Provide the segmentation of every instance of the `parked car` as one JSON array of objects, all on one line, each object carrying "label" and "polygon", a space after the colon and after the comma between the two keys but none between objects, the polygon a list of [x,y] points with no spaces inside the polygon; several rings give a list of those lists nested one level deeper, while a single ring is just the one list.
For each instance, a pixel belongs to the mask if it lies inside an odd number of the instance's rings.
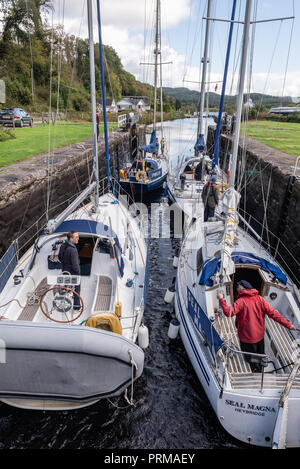
[{"label": "parked car", "polygon": [[22,127],[25,125],[33,126],[33,119],[27,112],[20,108],[3,108],[0,112],[0,125],[13,125],[13,122],[14,123],[16,127]]}]

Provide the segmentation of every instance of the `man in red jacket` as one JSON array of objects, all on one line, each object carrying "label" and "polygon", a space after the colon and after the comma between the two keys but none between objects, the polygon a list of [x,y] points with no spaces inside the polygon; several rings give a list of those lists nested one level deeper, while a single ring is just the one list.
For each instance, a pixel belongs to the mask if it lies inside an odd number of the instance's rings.
[{"label": "man in red jacket", "polygon": [[[291,330],[297,329],[276,310],[270,306],[264,298],[258,294],[257,290],[253,288],[251,284],[245,280],[241,280],[237,285],[237,289],[238,295],[237,299],[231,307],[228,306],[221,292],[217,295],[224,313],[227,317],[236,316],[236,325],[242,351],[251,353],[264,354],[265,316],[266,315]],[[260,371],[261,367],[251,362],[251,356],[244,356],[250,363],[251,371]]]}]

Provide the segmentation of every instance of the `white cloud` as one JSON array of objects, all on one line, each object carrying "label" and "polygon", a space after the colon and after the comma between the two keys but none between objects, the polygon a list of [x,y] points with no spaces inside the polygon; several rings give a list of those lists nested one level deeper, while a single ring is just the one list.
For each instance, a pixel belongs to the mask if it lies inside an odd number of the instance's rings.
[{"label": "white cloud", "polygon": [[268,80],[266,85],[266,73],[255,73],[253,76],[253,87],[256,92],[265,92],[265,94],[271,94],[277,96],[282,96],[282,94],[285,96],[300,96],[300,71],[291,71],[287,72],[284,90],[283,92],[284,78],[284,73],[271,73]]},{"label": "white cloud", "polygon": [[[145,2],[147,7],[146,16],[146,23],[148,28],[153,28],[155,0],[105,0],[101,0],[101,13],[104,44],[111,45],[117,52],[125,69],[134,74],[137,79],[153,83],[153,67],[143,68],[140,64],[145,58],[147,62],[153,60],[153,53],[154,45],[150,45],[150,32],[147,33],[147,47],[144,51]],[[183,82],[184,75],[187,80],[199,82],[200,76],[200,71],[198,67],[186,66],[186,58],[168,44],[167,38],[163,31],[162,46],[162,57],[164,62],[172,61],[173,65],[163,67],[163,86],[180,87],[184,86],[191,89],[199,90],[200,84]],[[66,32],[72,34],[83,37],[87,37],[87,21],[86,0],[65,0],[64,23]],[[162,15],[164,27],[175,28],[183,21],[187,21],[190,13],[191,0],[162,0]],[[266,87],[266,72],[253,74],[252,91],[281,96],[284,77],[283,73],[271,73]],[[287,74],[284,95],[300,96],[300,72],[295,71]],[[63,0],[54,0],[56,11],[54,20],[62,19],[62,10]],[[226,93],[236,94],[236,76],[232,87],[232,77],[229,73]],[[95,7],[96,3],[94,0],[94,40],[98,42],[98,34],[96,24],[96,12]],[[211,73],[210,81],[221,81],[223,77],[221,73]],[[220,93],[222,84],[218,83],[218,91]],[[211,84],[210,90],[214,91],[215,85]]]},{"label": "white cloud", "polygon": [[[153,0],[117,0],[101,0],[101,20],[103,26],[112,25],[121,29],[132,29],[136,31],[144,31],[145,21],[145,13],[146,15],[146,27],[151,28],[154,15],[154,4]],[[69,26],[79,24],[83,9],[86,17],[86,0],[64,0],[54,0],[55,20],[61,19],[64,15],[64,23]],[[162,0],[162,18],[167,20],[164,24],[164,28],[172,28],[188,18],[191,0]],[[94,0],[94,20],[96,23],[96,3]]]}]

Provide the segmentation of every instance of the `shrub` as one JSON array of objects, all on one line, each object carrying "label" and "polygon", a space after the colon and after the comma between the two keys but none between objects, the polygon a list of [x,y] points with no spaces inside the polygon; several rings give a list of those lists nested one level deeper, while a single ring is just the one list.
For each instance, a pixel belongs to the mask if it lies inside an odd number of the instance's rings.
[{"label": "shrub", "polygon": [[273,114],[266,116],[266,119],[272,121],[285,122],[296,123],[300,123],[300,112],[298,112],[285,116],[281,116]]},{"label": "shrub", "polygon": [[0,140],[1,142],[6,141],[11,139],[15,139],[16,137],[15,133],[11,130],[13,129],[8,129],[0,128]]}]

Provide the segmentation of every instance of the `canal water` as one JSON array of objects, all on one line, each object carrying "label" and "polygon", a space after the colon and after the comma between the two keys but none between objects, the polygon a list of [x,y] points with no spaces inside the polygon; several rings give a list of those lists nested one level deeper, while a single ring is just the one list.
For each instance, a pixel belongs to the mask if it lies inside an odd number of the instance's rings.
[{"label": "canal water", "polygon": [[[164,303],[165,292],[176,272],[172,264],[174,256],[180,246],[180,240],[168,238],[149,239],[150,282],[144,320],[150,331],[150,344],[145,353],[145,364],[144,373],[134,385],[134,406],[129,407],[123,396],[106,401],[102,401],[88,408],[72,411],[55,412],[25,411],[0,404],[0,448],[31,449],[45,448],[88,449],[197,449],[242,448],[247,447],[231,437],[221,427],[198,380],[179,337],[173,341],[169,340],[167,334],[170,320],[174,317],[173,307]],[[176,164],[179,157],[191,155],[196,137],[197,119],[187,119],[165,123],[164,131],[172,167]],[[162,194],[157,194],[152,202],[162,203]]]}]

